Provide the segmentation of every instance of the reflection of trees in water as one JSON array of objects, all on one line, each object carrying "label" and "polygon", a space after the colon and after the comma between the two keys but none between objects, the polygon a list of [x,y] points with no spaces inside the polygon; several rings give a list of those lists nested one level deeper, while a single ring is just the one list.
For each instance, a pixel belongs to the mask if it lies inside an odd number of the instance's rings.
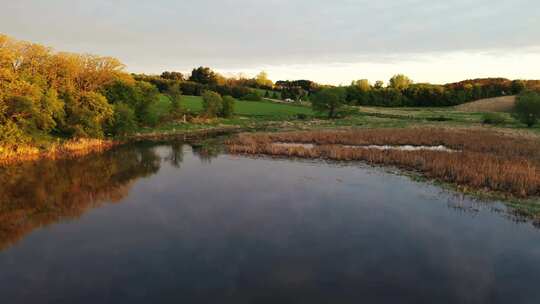
[{"label": "reflection of trees in water", "polygon": [[222,142],[218,140],[214,140],[210,139],[211,140],[207,140],[200,142],[192,144],[192,149],[194,154],[204,163],[210,163],[212,159],[217,158],[223,151],[223,146]]},{"label": "reflection of trees in water", "polygon": [[182,142],[175,141],[170,143],[171,150],[169,154],[165,159],[165,160],[169,162],[173,167],[180,168],[180,165],[183,161],[184,153],[183,149],[184,143]]},{"label": "reflection of trees in water", "polygon": [[106,201],[117,202],[123,199],[128,193],[132,183],[136,179],[154,174],[160,169],[160,160],[150,145],[136,148],[130,147],[123,147],[101,154],[94,154],[79,158],[63,160],[44,160],[37,162],[24,163],[14,166],[0,168],[0,250],[14,243],[36,228],[61,221],[65,219],[78,218],[88,210],[103,205]]}]

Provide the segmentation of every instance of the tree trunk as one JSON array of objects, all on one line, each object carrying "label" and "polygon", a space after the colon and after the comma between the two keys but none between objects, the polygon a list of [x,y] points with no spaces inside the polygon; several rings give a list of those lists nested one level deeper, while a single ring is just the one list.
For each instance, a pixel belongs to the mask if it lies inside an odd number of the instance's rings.
[{"label": "tree trunk", "polygon": [[335,108],[331,106],[329,110],[329,113],[328,118],[330,118],[330,119],[334,117]]}]

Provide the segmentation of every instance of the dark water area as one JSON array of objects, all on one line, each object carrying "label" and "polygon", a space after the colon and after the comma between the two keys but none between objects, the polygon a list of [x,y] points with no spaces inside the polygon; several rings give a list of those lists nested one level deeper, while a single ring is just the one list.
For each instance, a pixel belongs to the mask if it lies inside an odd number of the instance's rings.
[{"label": "dark water area", "polygon": [[172,142],[167,144],[140,143],[77,159],[54,161],[48,160],[0,168],[0,298],[3,303],[540,303],[540,231],[530,223],[513,217],[503,204],[479,202],[406,177],[362,165],[247,157],[222,154],[217,148]]}]

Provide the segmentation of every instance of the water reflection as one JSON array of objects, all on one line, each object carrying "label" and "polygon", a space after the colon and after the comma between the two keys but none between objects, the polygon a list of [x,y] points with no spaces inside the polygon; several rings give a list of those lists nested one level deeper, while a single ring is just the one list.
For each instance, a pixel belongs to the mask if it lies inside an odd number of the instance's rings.
[{"label": "water reflection", "polygon": [[211,163],[211,160],[217,157],[224,152],[224,147],[220,140],[221,139],[208,139],[197,142],[191,144],[193,154],[197,156],[202,162],[207,163]]},{"label": "water reflection", "polygon": [[[166,149],[168,152],[161,156],[156,152],[156,147],[164,145],[150,142],[139,143],[135,146],[123,146],[103,154],[94,154],[79,158],[60,160],[44,160],[36,162],[29,162],[7,167],[0,168],[0,250],[16,242],[34,229],[65,220],[78,218],[90,209],[100,207],[104,204],[120,202],[128,195],[133,181],[157,173],[162,162],[166,162],[175,168],[180,168],[184,158],[186,144],[181,141],[172,141],[167,143]],[[534,227],[540,228],[540,223],[510,208],[505,208],[498,204],[473,199],[462,194],[444,191],[448,198],[447,207],[465,215],[475,216],[481,211],[495,213],[516,223],[532,222]],[[218,140],[205,140],[190,144],[192,155],[196,156],[202,163],[209,163],[223,152],[223,147]]]},{"label": "water reflection", "polygon": [[220,154],[220,147],[210,142],[198,142],[192,147],[178,141],[166,144],[141,143],[78,159],[29,163],[1,169],[0,179],[0,299],[9,299],[10,303],[146,303],[150,302],[189,303],[357,303],[362,302],[385,303],[528,303],[540,297],[540,291],[534,286],[540,272],[540,234],[529,225],[516,225],[502,204],[480,202],[373,168],[355,165],[322,164],[312,161],[296,161],[262,158],[247,158]]},{"label": "water reflection", "polygon": [[106,202],[116,203],[120,201],[126,197],[134,180],[156,173],[160,167],[160,159],[154,151],[152,146],[142,144],[136,150],[125,146],[103,154],[92,154],[85,157],[55,161],[51,160],[24,163],[0,169],[0,237],[0,250],[16,242],[34,229],[65,220],[78,218],[90,209],[102,206]]},{"label": "water reflection", "polygon": [[[57,160],[43,160],[35,162],[28,162],[0,168],[0,238],[0,250],[12,245],[34,229],[65,220],[78,218],[90,209],[100,207],[104,204],[120,202],[128,195],[132,183],[139,178],[145,177],[158,173],[162,160],[179,169],[183,160],[185,142],[173,141],[167,144],[168,154],[162,157],[156,151],[158,144],[150,142],[142,142],[135,145],[124,146],[102,154],[92,154],[81,158]],[[222,149],[216,142],[209,141],[194,145],[192,153],[205,163],[218,156]]]}]

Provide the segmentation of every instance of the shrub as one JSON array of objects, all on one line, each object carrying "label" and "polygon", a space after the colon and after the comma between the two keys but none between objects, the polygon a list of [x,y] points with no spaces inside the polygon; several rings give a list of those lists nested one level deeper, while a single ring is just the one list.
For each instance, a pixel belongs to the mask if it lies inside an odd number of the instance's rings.
[{"label": "shrub", "polygon": [[242,97],[242,100],[251,101],[261,101],[262,99],[262,98],[259,94],[255,92],[251,92]]},{"label": "shrub", "polygon": [[234,116],[235,100],[233,97],[229,96],[224,96],[222,100],[222,107],[221,116],[227,118]]},{"label": "shrub", "polygon": [[307,114],[303,113],[299,113],[295,115],[295,118],[299,120],[304,120],[308,119],[309,116]]},{"label": "shrub", "polygon": [[482,115],[482,123],[485,124],[491,124],[495,125],[502,124],[505,122],[505,117],[499,113],[495,113],[489,112],[491,113],[486,113]]},{"label": "shrub", "polygon": [[238,86],[233,86],[231,89],[231,96],[238,99],[239,98],[241,98],[250,93],[250,89],[246,88],[248,87]]},{"label": "shrub", "polygon": [[207,116],[208,117],[215,117],[222,112],[223,102],[222,98],[218,93],[211,91],[205,91],[202,96],[203,98],[203,115]]},{"label": "shrub", "polygon": [[135,131],[137,127],[136,115],[133,109],[128,105],[123,103],[119,103],[114,106],[114,113],[112,125],[112,130],[111,130],[114,135],[124,135],[129,134]]},{"label": "shrub", "polygon": [[535,125],[540,117],[540,94],[532,91],[528,91],[521,94],[517,97],[515,108],[514,116],[521,122],[525,124],[529,127],[531,127]]}]

